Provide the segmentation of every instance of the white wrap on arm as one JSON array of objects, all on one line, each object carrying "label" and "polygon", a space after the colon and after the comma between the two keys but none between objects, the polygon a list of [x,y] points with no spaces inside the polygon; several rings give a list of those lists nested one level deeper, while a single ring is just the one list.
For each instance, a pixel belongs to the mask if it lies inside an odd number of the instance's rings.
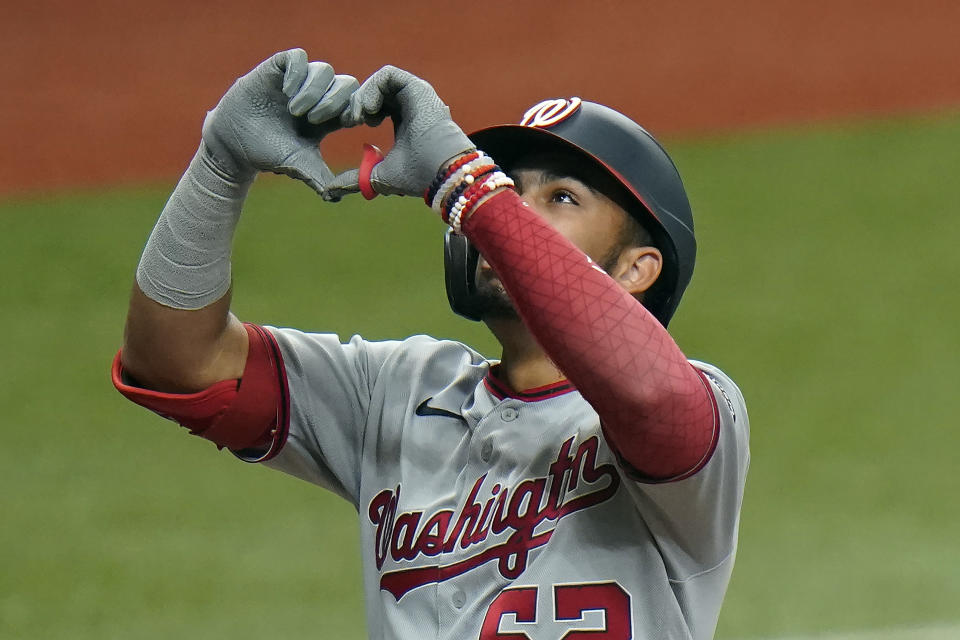
[{"label": "white wrap on arm", "polygon": [[200,147],[164,208],[149,238],[141,257],[136,276],[138,285],[146,296],[166,306],[190,310],[203,308],[221,298],[229,288],[231,280],[231,252],[232,240],[245,198],[256,174],[252,171],[239,181],[217,168],[202,142]]}]

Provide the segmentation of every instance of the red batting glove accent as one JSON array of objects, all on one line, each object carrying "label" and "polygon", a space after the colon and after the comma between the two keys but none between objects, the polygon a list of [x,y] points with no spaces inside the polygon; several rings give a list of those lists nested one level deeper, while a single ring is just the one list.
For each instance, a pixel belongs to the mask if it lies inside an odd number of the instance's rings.
[{"label": "red batting glove accent", "polygon": [[371,182],[371,174],[374,166],[383,160],[384,156],[377,146],[365,143],[363,146],[363,153],[359,167],[358,174],[358,183],[359,189],[364,198],[368,200],[374,199],[378,194],[373,188]]},{"label": "red batting glove accent", "polygon": [[648,480],[681,479],[705,465],[714,448],[718,425],[715,419],[713,395],[663,326],[632,296],[530,208],[510,189],[486,199],[463,224],[463,231],[495,270],[524,322],[545,351],[598,413],[609,443],[630,466]]}]

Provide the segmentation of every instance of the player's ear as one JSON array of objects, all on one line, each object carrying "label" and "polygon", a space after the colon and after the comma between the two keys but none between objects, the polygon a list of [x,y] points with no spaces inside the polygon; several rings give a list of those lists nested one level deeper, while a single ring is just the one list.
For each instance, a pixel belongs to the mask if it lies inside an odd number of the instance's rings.
[{"label": "player's ear", "polygon": [[650,288],[660,275],[663,265],[663,258],[661,252],[656,247],[648,246],[639,246],[637,247],[630,247],[622,251],[615,267],[610,274],[623,288],[633,295],[641,294]]}]

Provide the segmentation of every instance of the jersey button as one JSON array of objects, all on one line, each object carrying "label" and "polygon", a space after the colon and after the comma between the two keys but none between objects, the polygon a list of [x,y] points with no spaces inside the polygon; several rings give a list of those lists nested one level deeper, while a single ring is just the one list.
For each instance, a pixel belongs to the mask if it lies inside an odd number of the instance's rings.
[{"label": "jersey button", "polygon": [[458,589],[452,593],[451,599],[453,606],[458,609],[462,608],[465,605],[466,597],[463,591]]},{"label": "jersey button", "polygon": [[489,440],[483,444],[480,454],[481,459],[484,463],[489,462],[492,456],[493,450],[493,443]]},{"label": "jersey button", "polygon": [[501,418],[506,422],[510,422],[514,420],[518,417],[518,410],[512,407],[505,407],[501,412]]}]

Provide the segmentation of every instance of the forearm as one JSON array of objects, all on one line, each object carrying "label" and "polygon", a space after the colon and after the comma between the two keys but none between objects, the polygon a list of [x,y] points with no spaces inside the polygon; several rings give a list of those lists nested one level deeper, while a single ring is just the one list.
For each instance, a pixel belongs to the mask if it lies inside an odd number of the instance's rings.
[{"label": "forearm", "polygon": [[201,145],[167,203],[145,247],[138,269],[126,330],[122,359],[125,369],[144,382],[169,391],[197,391],[219,381],[235,378],[242,373],[248,346],[246,332],[229,312],[230,264],[232,239],[246,195],[258,170],[282,173],[303,181],[319,193],[330,175],[317,146],[324,134],[338,127],[327,123],[341,112],[358,84],[351,76],[337,76],[327,63],[309,62],[303,49],[291,49],[275,54],[236,81],[204,120]]},{"label": "forearm", "polygon": [[237,180],[225,174],[211,161],[203,144],[163,210],[141,256],[125,327],[124,344],[111,374],[115,387],[130,399],[188,427],[192,433],[235,450],[269,450],[282,423],[279,414],[281,391],[277,384],[279,363],[260,328],[243,326],[230,311],[230,260],[233,235],[253,174]]},{"label": "forearm", "polygon": [[214,164],[202,145],[165,206],[150,236],[139,263],[127,318],[122,355],[125,370],[142,384],[158,390],[177,392],[198,391],[216,382],[241,376],[247,346],[246,335],[240,323],[229,312],[230,263],[232,239],[242,206],[253,177],[252,171],[238,179],[227,175]]},{"label": "forearm", "polygon": [[610,441],[628,463],[647,476],[664,480],[692,470],[709,455],[715,435],[714,411],[711,393],[664,328],[644,307],[574,246],[522,202],[512,190],[495,195],[478,207],[462,228],[496,272],[529,330],[545,351],[597,411]]}]

